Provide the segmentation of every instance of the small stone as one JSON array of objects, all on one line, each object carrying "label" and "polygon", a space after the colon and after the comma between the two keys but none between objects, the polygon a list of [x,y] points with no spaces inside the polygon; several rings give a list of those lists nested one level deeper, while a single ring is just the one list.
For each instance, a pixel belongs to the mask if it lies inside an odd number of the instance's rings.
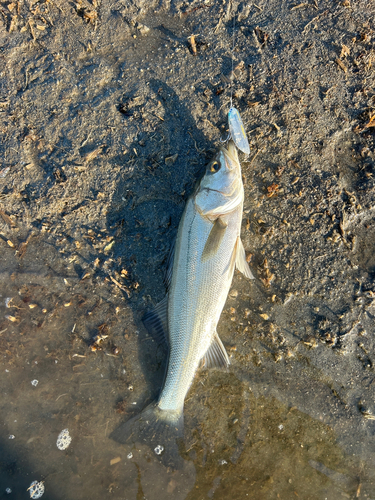
[{"label": "small stone", "polygon": [[5,318],[12,322],[17,322],[17,318],[13,316],[9,315],[6,315]]},{"label": "small stone", "polygon": [[104,247],[104,253],[109,253],[115,244],[115,240],[112,240],[111,242]]},{"label": "small stone", "polygon": [[150,30],[150,28],[149,27],[145,25],[139,24],[138,27],[137,27],[141,34],[143,35],[147,34]]}]

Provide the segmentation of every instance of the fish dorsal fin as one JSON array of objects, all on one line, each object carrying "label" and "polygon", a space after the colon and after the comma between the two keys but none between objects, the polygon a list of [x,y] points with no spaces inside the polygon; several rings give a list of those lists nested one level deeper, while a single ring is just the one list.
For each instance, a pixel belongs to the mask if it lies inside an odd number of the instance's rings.
[{"label": "fish dorsal fin", "polygon": [[213,225],[205,245],[202,255],[202,261],[205,261],[216,254],[219,248],[227,227],[227,225],[219,216]]},{"label": "fish dorsal fin", "polygon": [[168,291],[170,287],[172,279],[173,265],[174,261],[175,249],[175,241],[176,243],[175,239],[171,246],[167,260],[165,273],[164,276],[164,283]]},{"label": "fish dorsal fin", "polygon": [[164,299],[160,302],[150,311],[145,314],[142,319],[144,325],[148,332],[154,340],[159,341],[163,341],[168,344],[169,337],[168,334],[168,293]]},{"label": "fish dorsal fin", "polygon": [[225,348],[220,339],[216,331],[210,346],[205,354],[202,359],[202,368],[227,368],[230,363],[228,355]]},{"label": "fish dorsal fin", "polygon": [[236,268],[246,277],[250,279],[255,279],[250,269],[246,260],[246,254],[241,240],[239,236],[238,238],[235,247],[234,251],[235,253],[235,259]]}]

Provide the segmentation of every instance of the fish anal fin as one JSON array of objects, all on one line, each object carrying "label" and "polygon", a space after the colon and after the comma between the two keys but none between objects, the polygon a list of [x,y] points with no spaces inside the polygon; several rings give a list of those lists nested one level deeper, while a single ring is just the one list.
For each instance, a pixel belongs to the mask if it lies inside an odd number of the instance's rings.
[{"label": "fish anal fin", "polygon": [[250,279],[255,279],[252,273],[246,260],[246,254],[241,240],[240,237],[238,237],[234,251],[235,253],[235,259],[236,268],[246,277]]},{"label": "fish anal fin", "polygon": [[224,235],[227,228],[227,225],[219,216],[215,221],[206,242],[202,255],[202,260],[203,262],[212,257],[216,254],[219,248]]},{"label": "fish anal fin", "polygon": [[230,363],[228,355],[225,348],[220,339],[216,331],[210,346],[205,354],[202,359],[202,368],[227,368]]},{"label": "fish anal fin", "polygon": [[160,342],[164,341],[168,344],[169,337],[168,334],[168,293],[162,301],[157,304],[153,309],[145,314],[142,319],[144,325],[148,332],[152,337],[155,340]]}]

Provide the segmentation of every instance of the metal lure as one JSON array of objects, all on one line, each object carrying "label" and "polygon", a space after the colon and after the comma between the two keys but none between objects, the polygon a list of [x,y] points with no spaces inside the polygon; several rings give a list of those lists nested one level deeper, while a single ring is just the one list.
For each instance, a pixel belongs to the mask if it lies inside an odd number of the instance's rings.
[{"label": "metal lure", "polygon": [[250,154],[250,148],[243,123],[240,114],[236,108],[231,107],[228,113],[228,117],[229,127],[230,134],[237,148],[246,154]]}]

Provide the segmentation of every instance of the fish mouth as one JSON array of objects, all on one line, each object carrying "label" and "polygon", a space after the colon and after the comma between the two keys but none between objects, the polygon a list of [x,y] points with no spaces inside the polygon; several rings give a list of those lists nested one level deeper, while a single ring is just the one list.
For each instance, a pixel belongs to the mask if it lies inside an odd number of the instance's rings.
[{"label": "fish mouth", "polygon": [[225,192],[218,190],[206,187],[207,188],[203,188],[205,189],[203,190],[210,191],[216,192],[225,196]]}]

